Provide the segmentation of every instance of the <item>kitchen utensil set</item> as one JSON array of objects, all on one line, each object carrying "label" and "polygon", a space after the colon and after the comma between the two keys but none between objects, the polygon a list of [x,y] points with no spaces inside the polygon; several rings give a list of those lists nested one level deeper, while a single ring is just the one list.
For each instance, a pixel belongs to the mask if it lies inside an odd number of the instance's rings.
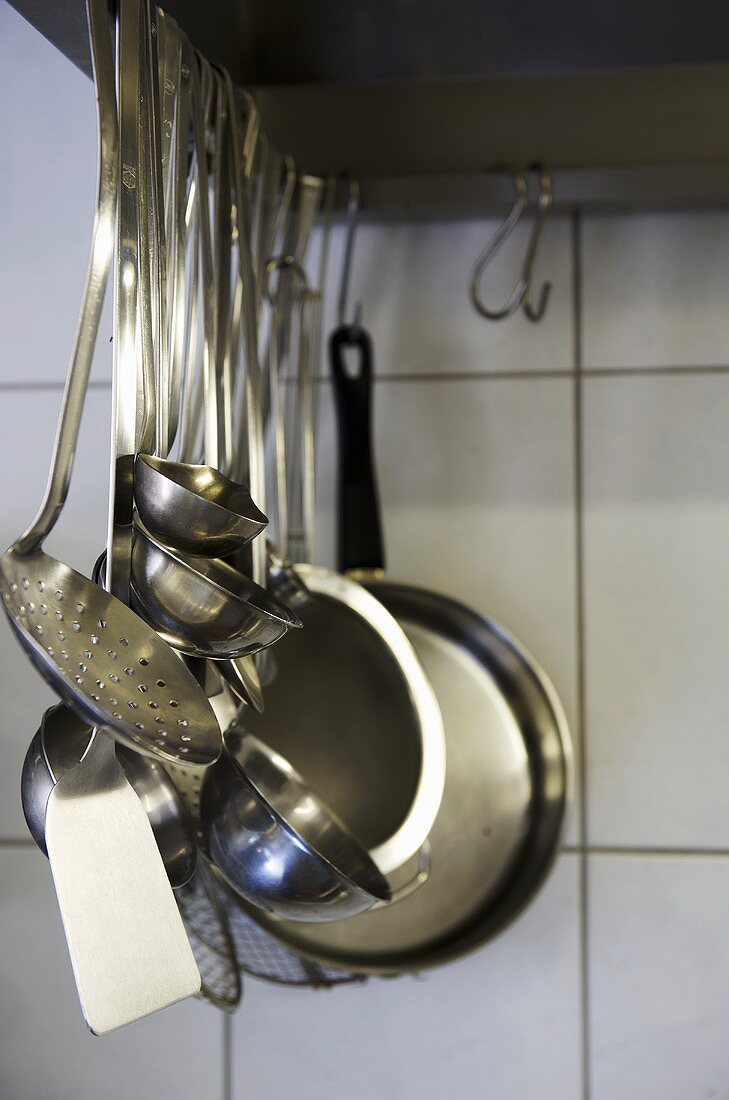
[{"label": "kitchen utensil set", "polygon": [[[174,20],[148,0],[118,0],[117,53],[113,56],[107,0],[87,0],[98,108],[99,182],[90,261],[45,497],[34,522],[0,558],[0,597],[11,628],[30,660],[62,700],[46,712],[28,750],[22,776],[23,807],[31,835],[49,858],[85,1019],[99,1035],[195,993],[229,1011],[241,1001],[241,971],[298,984],[331,984],[354,972],[394,972],[443,962],[494,934],[530,899],[545,875],[558,843],[569,787],[569,739],[556,693],[529,654],[498,625],[446,597],[384,578],[381,528],[371,450],[372,352],[360,312],[332,335],[330,349],[340,440],[340,569],[315,564],[316,377],[335,182],[304,174],[262,134],[254,101],[194,49]],[[113,249],[115,313],[108,541],[90,581],[43,550],[66,498]],[[489,744],[491,780],[462,792],[462,757],[478,759]],[[356,182],[351,180],[342,317],[352,258]],[[320,219],[318,277],[312,282],[306,259]],[[266,496],[274,502],[275,536],[267,536]],[[342,363],[347,346],[359,353],[354,375]]]}]

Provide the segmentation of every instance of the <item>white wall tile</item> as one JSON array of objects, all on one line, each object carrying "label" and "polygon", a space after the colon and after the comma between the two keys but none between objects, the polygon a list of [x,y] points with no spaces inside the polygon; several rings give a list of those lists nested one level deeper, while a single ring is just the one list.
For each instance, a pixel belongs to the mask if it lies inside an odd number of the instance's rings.
[{"label": "white wall tile", "polygon": [[592,1100],[685,1100],[689,1097],[712,1099],[725,1096],[729,1079],[729,944],[726,933],[726,915],[729,910],[729,861],[723,858],[615,857],[590,857],[590,1008]]},{"label": "white wall tile", "polygon": [[[58,381],[64,377],[76,327],[92,229],[96,180],[96,128],[93,84],[7,4],[0,5],[0,100],[3,104],[0,191],[0,325],[3,335],[0,381]],[[110,313],[102,321],[98,370],[108,371],[108,363],[101,361],[111,335]]]},{"label": "white wall tile", "polygon": [[248,981],[244,1009],[234,1020],[234,1097],[273,1100],[294,1093],[298,1100],[318,1100],[323,1095],[365,1100],[375,1096],[397,1096],[405,1100],[439,1100],[446,1095],[465,1100],[576,1100],[580,1097],[579,982],[577,859],[564,855],[532,909],[498,939],[464,960],[415,979],[375,980],[363,986],[342,986],[326,991],[295,990]]},{"label": "white wall tile", "polygon": [[[395,577],[449,592],[503,623],[529,647],[557,685],[576,739],[575,528],[571,381],[558,379],[532,381],[483,379],[476,381],[381,382],[376,386],[375,426],[388,570]],[[319,444],[318,559],[326,563],[334,563],[335,437],[330,389],[322,386]],[[576,838],[576,814],[572,815],[569,838]]]},{"label": "white wall tile", "polygon": [[87,1032],[79,1006],[49,868],[43,856],[34,849],[0,849],[0,925],[3,931],[3,948],[0,957],[0,1095],[9,1100],[144,1100],[190,1100],[202,1097],[212,1100],[222,1097],[222,1023],[220,1014],[202,1003],[189,1000],[99,1039]]},{"label": "white wall tile", "polygon": [[729,847],[729,802],[725,796],[729,761],[726,715],[729,701],[729,620],[725,595],[729,588],[729,376],[591,379],[585,386],[585,560],[587,660],[588,838],[592,844]]},{"label": "white wall tile", "polygon": [[[3,549],[22,533],[33,518],[44,492],[61,395],[60,389],[46,390],[17,390],[0,392],[0,462],[6,473],[0,515],[0,540]],[[68,502],[47,544],[48,553],[88,574],[106,539],[111,392],[109,388],[92,390],[88,396]],[[20,771],[27,746],[43,711],[55,698],[31,666],[2,615],[0,623],[0,695],[3,705],[3,766],[0,770],[0,838],[27,836],[20,808]]]},{"label": "white wall tile", "polygon": [[676,366],[726,365],[729,361],[729,316],[725,307],[729,294],[729,212],[714,211],[683,213],[652,213],[628,216],[589,216],[584,219],[583,286],[584,365],[589,368],[623,368]]},{"label": "white wall tile", "polygon": [[[541,323],[531,323],[521,311],[507,320],[492,322],[480,317],[471,304],[468,294],[471,266],[499,223],[494,219],[384,224],[363,223],[357,233],[350,297],[350,313],[358,300],[363,302],[363,319],[374,340],[376,372],[383,375],[411,375],[571,369],[573,364],[571,227],[568,217],[552,217],[546,225],[535,271],[536,292],[545,278],[554,283],[547,312]],[[500,307],[507,299],[519,275],[531,226],[523,222],[491,264],[483,281],[483,298],[488,306]],[[339,227],[332,234],[325,329],[328,334],[337,323],[336,308],[344,234]]]}]

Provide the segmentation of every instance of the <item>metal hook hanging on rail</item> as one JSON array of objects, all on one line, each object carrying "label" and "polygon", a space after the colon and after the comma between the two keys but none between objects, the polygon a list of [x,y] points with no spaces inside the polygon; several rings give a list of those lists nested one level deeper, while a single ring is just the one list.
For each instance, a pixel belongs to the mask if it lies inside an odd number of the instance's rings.
[{"label": "metal hook hanging on rail", "polygon": [[362,316],[362,303],[358,301],[355,305],[353,318],[350,323],[346,318],[354,247],[358,216],[361,206],[361,196],[359,182],[351,177],[349,181],[349,194],[346,212],[345,235],[344,251],[337,304],[337,313],[338,327],[348,327],[353,337],[361,329]]},{"label": "metal hook hanging on rail", "polygon": [[495,165],[489,170],[508,172],[512,178],[515,190],[515,197],[511,210],[477,258],[472,270],[469,288],[469,295],[474,308],[483,316],[490,320],[501,320],[513,315],[521,305],[530,321],[536,322],[544,315],[551,289],[551,283],[543,283],[536,308],[532,303],[531,294],[532,272],[547,212],[552,204],[552,189],[551,176],[539,161],[529,165],[528,170],[539,172],[539,193],[534,222],[525,258],[519,278],[506,302],[501,308],[493,309],[485,305],[481,297],[481,284],[487,266],[514,230],[528,203],[528,188],[524,172],[508,164]]},{"label": "metal hook hanging on rail", "polygon": [[539,192],[534,224],[521,277],[526,280],[526,288],[522,302],[524,312],[530,321],[537,322],[544,316],[553,284],[547,281],[542,284],[539,294],[537,307],[533,306],[531,296],[531,286],[532,270],[545,220],[552,203],[553,193],[551,175],[540,162],[534,162],[528,166],[528,170],[537,172],[539,180]]},{"label": "metal hook hanging on rail", "polygon": [[515,190],[514,202],[507,216],[479,255],[473,267],[469,287],[469,296],[474,307],[481,315],[490,320],[500,320],[510,316],[517,310],[523,299],[527,289],[524,279],[523,272],[504,306],[495,310],[485,305],[480,296],[482,280],[487,266],[514,230],[528,202],[528,190],[524,173],[509,164],[499,164],[491,167],[488,171],[509,173],[512,178]]}]

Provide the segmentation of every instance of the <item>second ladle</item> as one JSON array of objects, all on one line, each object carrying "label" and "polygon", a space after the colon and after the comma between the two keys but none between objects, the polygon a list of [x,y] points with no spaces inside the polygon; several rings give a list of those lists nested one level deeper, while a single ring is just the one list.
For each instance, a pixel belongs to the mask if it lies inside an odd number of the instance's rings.
[{"label": "second ladle", "polygon": [[[135,529],[132,562],[131,602],[133,607],[173,647],[189,655],[220,659],[233,658],[253,653],[274,643],[289,629],[301,625],[298,617],[264,589],[218,558],[199,557],[171,548],[139,524]],[[193,75],[193,112],[198,150],[198,172],[206,158],[202,141],[203,125],[197,69],[187,40],[183,38],[183,57],[187,56]],[[211,279],[207,187],[199,186],[199,192],[204,284]],[[142,295],[142,308],[152,309],[148,296]],[[143,374],[146,379],[154,376],[148,368]],[[142,342],[143,359],[150,354]],[[151,219],[153,225],[160,225],[160,216]],[[155,191],[152,187],[151,201],[155,201]],[[148,408],[153,405],[148,394]]]},{"label": "second ladle", "polygon": [[[198,464],[145,454],[138,455],[135,466],[135,502],[143,524],[155,537],[187,553],[216,557],[231,553],[261,533],[267,525],[267,518],[253,501],[247,488],[232,481],[220,472],[218,398],[213,349],[213,313],[211,299],[213,280],[208,203],[208,174],[196,80],[189,65],[190,76],[180,86],[177,125],[185,127],[192,107],[198,180],[196,192],[200,209],[198,221],[202,250],[205,353],[204,357],[206,425],[206,464]],[[172,198],[176,228],[186,234],[185,220],[188,135],[176,134]],[[175,268],[172,274],[176,296],[184,292],[186,239],[177,242]],[[166,387],[159,395],[161,419],[159,447],[165,455],[170,446]],[[152,96],[152,139],[156,136],[158,125],[155,100]],[[176,25],[168,20],[165,33],[180,35]],[[158,190],[152,197],[161,206],[161,196]],[[173,371],[181,371],[181,363],[172,362]],[[190,53],[186,43],[181,42],[181,50]],[[154,229],[161,234],[162,221]],[[179,341],[175,346],[178,353],[182,350]],[[192,82],[195,94],[189,95]],[[225,119],[218,110],[218,120]]]},{"label": "second ladle", "polygon": [[247,488],[230,480],[213,466],[174,461],[140,453],[135,463],[135,500],[140,517],[148,530],[162,541],[186,553],[214,557],[225,556],[244,545],[263,531],[268,523],[267,518],[254,503]]}]

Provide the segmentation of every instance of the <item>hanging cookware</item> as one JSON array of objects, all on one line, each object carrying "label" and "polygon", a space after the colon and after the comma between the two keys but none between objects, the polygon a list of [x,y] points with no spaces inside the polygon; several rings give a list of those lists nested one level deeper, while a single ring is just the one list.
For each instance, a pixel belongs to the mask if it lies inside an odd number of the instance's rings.
[{"label": "hanging cookware", "polygon": [[262,716],[246,716],[249,729],[291,761],[366,848],[383,874],[389,874],[412,858],[426,839],[438,810],[444,782],[445,763],[442,724],[436,700],[413,649],[392,615],[363,586],[333,570],[311,564],[314,520],[314,458],[313,437],[314,397],[307,318],[305,276],[298,264],[291,260],[291,271],[298,276],[294,288],[302,307],[294,313],[300,325],[296,384],[287,383],[286,389],[299,394],[299,447],[294,464],[301,486],[307,560],[294,566],[311,598],[297,606],[305,627],[299,644],[289,636],[276,647],[277,676],[266,692],[266,710]]},{"label": "hanging cookware", "polygon": [[[259,585],[220,559],[194,556],[164,543],[137,523],[132,554],[132,605],[170,645],[184,653],[195,656],[224,659],[249,654],[274,643],[289,629],[300,625],[297,617]],[[195,121],[199,186],[201,253],[203,260],[203,298],[207,299],[205,328],[208,333],[205,356],[211,367],[206,376],[205,385],[216,392],[219,381],[214,366],[214,345],[211,316],[215,313],[209,300],[213,292],[212,263],[205,163],[204,128],[200,98],[200,80],[194,73],[194,62],[190,59],[193,70],[193,114]],[[220,432],[217,402],[211,399],[206,416],[206,439],[211,438],[217,448]],[[152,221],[157,230],[162,222],[154,187],[150,198],[154,205]],[[156,428],[159,449],[169,437],[158,417]],[[152,311],[150,296],[142,294],[143,314]],[[145,373],[148,408],[152,372],[148,367]],[[151,359],[150,350],[142,340],[143,363]],[[164,390],[164,378],[158,374],[157,391]],[[159,258],[162,253],[157,239],[154,255]],[[154,327],[147,315],[148,329]]]},{"label": "hanging cookware", "polygon": [[245,730],[233,728],[225,732],[225,749],[218,762],[205,772],[201,791],[200,814],[206,849],[216,869],[235,892],[256,906],[281,917],[303,922],[327,922],[395,903],[421,887],[429,875],[430,855],[428,847],[423,848],[418,870],[411,880],[394,892],[360,843],[284,758]]},{"label": "hanging cookware", "polygon": [[[91,741],[94,730],[61,703],[47,710],[26,754],[23,767],[21,785],[23,812],[31,835],[42,852],[47,855],[45,836],[46,809],[52,789],[64,774],[82,761]],[[152,759],[120,746],[116,750],[118,760],[146,812],[171,885],[175,890],[187,884],[194,874],[197,860],[197,849],[192,821],[173,784],[160,764]]]},{"label": "hanging cookware", "polygon": [[[229,554],[261,533],[268,521],[252,500],[247,487],[230,480],[221,470],[223,465],[222,419],[219,408],[222,361],[228,331],[224,292],[229,285],[230,204],[228,200],[228,248],[221,247],[224,195],[229,189],[228,168],[225,162],[227,121],[225,96],[218,94],[216,101],[215,156],[215,214],[217,225],[215,256],[211,244],[208,205],[208,175],[205,153],[197,125],[195,129],[198,172],[197,191],[201,201],[200,223],[202,236],[204,343],[205,465],[146,454],[137,455],[135,474],[135,502],[144,527],[157,539],[189,554],[213,557]],[[187,141],[177,140],[176,155],[182,162],[175,165],[173,202],[176,231],[185,232]],[[158,408],[158,452],[166,454],[171,442],[168,422],[170,405],[169,388],[161,377],[159,388],[165,396]],[[182,296],[185,274],[183,241],[174,250],[175,267],[172,274],[177,296]],[[190,117],[190,78],[180,87],[178,126]],[[181,372],[182,341],[172,346],[179,359],[170,366],[174,377]],[[167,33],[170,38],[177,28],[169,21]],[[161,210],[164,203],[156,195],[156,206]],[[178,323],[182,324],[182,308],[178,309]],[[192,111],[200,123],[200,111]],[[164,218],[158,218],[160,234]],[[162,317],[159,328],[167,330]],[[228,256],[227,270],[223,261]]]},{"label": "hanging cookware", "polygon": [[[572,759],[568,727],[555,689],[532,655],[499,624],[454,599],[429,590],[386,578],[371,443],[372,347],[362,327],[344,326],[332,335],[330,349],[339,438],[339,565],[352,573],[387,607],[404,628],[435,690],[443,714],[447,757],[446,783],[441,807],[430,834],[433,856],[432,874],[420,892],[397,908],[315,928],[272,920],[251,909],[250,913],[269,932],[289,948],[321,964],[355,972],[388,974],[421,970],[453,960],[495,937],[528,905],[544,881],[558,852],[571,789]],[[348,346],[359,355],[358,370],[344,369],[343,352]]]}]

